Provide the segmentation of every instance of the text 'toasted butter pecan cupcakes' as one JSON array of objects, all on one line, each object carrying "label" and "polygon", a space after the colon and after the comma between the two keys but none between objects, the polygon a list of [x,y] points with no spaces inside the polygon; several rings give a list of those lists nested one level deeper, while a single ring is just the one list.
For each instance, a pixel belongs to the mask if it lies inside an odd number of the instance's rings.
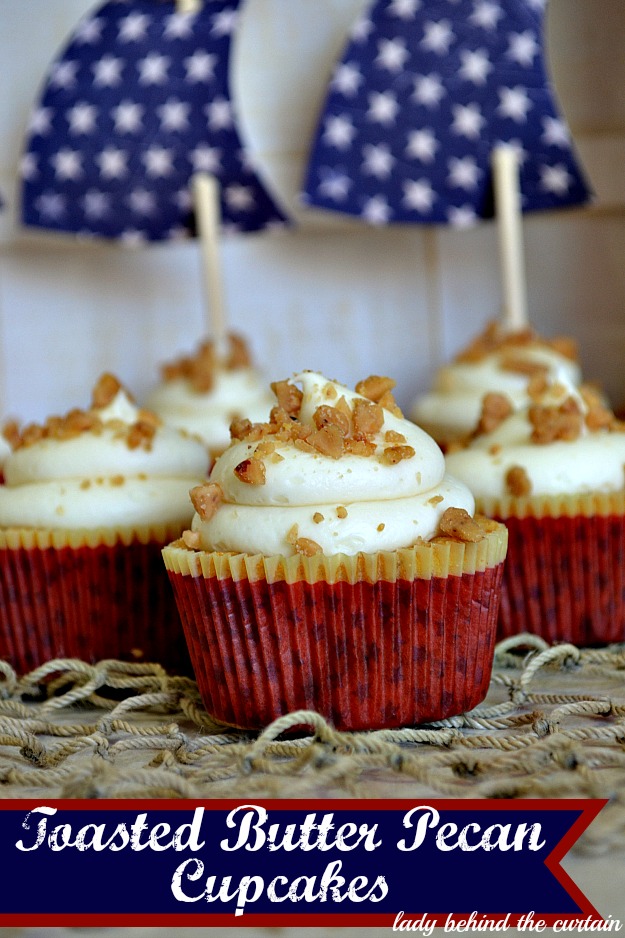
[{"label": "text 'toasted butter pecan cupcakes'", "polygon": [[55,657],[76,657],[93,661],[104,658],[157,661],[172,670],[188,670],[189,664],[182,630],[169,584],[162,571],[161,547],[187,527],[193,514],[188,498],[189,486],[207,477],[208,457],[201,441],[162,425],[152,413],[138,409],[113,376],[104,374],[95,389],[92,407],[86,411],[78,410],[23,429],[4,465],[6,484],[0,487],[0,655],[23,672]]},{"label": "text 'toasted butter pecan cupcakes'", "polygon": [[225,723],[258,728],[284,713],[303,708],[318,711],[340,728],[357,729],[404,726],[445,717],[474,707],[484,697],[490,676],[499,591],[507,538],[504,526],[472,518],[474,500],[467,488],[446,475],[442,453],[431,437],[402,417],[390,393],[393,381],[375,377],[359,384],[356,393],[311,371],[272,386],[278,402],[265,425],[242,421],[232,427],[233,442],[215,464],[208,484],[191,492],[196,509],[191,531],[163,552],[184,625],[196,676],[207,710]]}]

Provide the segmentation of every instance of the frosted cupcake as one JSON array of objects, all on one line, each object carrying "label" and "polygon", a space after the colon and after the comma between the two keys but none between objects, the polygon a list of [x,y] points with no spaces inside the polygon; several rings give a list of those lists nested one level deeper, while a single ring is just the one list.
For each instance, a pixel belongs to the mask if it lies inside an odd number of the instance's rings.
[{"label": "frosted cupcake", "polygon": [[538,378],[529,386],[530,405],[516,412],[504,396],[487,395],[479,425],[467,446],[447,455],[447,469],[471,487],[479,510],[506,523],[510,538],[500,613],[500,630],[505,636],[529,630],[551,641],[569,641],[583,646],[625,640],[625,428],[603,404],[594,392],[562,383],[550,385]]},{"label": "frosted cupcake", "polygon": [[542,339],[531,329],[512,333],[504,332],[499,324],[494,322],[449,364],[440,368],[435,377],[432,390],[415,401],[410,412],[411,418],[445,447],[460,440],[474,429],[479,419],[482,399],[487,392],[504,393],[516,409],[528,403],[527,389],[531,379],[538,376],[551,381],[564,381],[578,385],[581,380],[576,347],[573,341],[567,338]]},{"label": "frosted cupcake", "polygon": [[188,500],[189,485],[206,478],[208,458],[201,441],[162,425],[153,414],[137,408],[115,378],[105,374],[96,385],[91,408],[24,428],[4,465],[6,484],[0,488],[0,655],[22,672],[54,657],[77,657],[92,660],[115,657],[133,660],[156,660],[173,670],[189,666],[182,631],[166,577],[162,576],[161,547],[189,525],[192,513]]},{"label": "frosted cupcake", "polygon": [[195,355],[182,357],[162,368],[162,383],[148,396],[147,405],[168,424],[198,435],[205,443],[211,455],[216,456],[228,446],[230,441],[229,427],[233,420],[244,416],[252,420],[266,420],[274,402],[252,364],[246,344],[239,336],[230,335],[228,353],[225,359],[218,359],[214,344],[209,341],[202,343]]},{"label": "frosted cupcake", "polygon": [[402,416],[391,396],[392,380],[373,377],[358,385],[356,393],[316,373],[306,372],[272,386],[278,402],[266,424],[235,423],[231,445],[216,462],[208,483],[191,492],[196,511],[191,530],[163,552],[183,621],[195,672],[207,710],[226,723],[259,728],[281,714],[301,708],[319,711],[338,727],[353,729],[402,726],[441,718],[474,707],[486,694],[491,668],[499,586],[506,547],[505,527],[473,516],[474,500],[467,487],[446,475],[443,455],[433,440]]}]

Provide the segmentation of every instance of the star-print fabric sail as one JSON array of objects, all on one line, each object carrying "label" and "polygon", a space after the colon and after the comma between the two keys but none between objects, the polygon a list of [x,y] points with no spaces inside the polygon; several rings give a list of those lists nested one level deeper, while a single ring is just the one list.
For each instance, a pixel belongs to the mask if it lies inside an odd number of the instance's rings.
[{"label": "star-print fabric sail", "polygon": [[519,150],[522,210],[548,209],[587,201],[590,193],[574,156],[567,127],[558,113],[545,65],[542,43],[545,0],[377,0],[356,24],[341,62],[335,69],[309,161],[303,195],[308,204],[361,217],[371,223],[441,223],[464,227],[493,214],[491,154],[494,145],[506,142]]},{"label": "star-print fabric sail", "polygon": [[103,4],[81,22],[58,60],[52,65],[41,99],[32,115],[22,167],[23,190],[22,214],[25,225],[135,242],[177,238],[194,231],[190,177],[201,170],[212,174],[220,181],[224,229],[252,231],[285,222],[284,216],[252,168],[239,136],[229,88],[229,54],[241,0],[210,0],[195,14],[179,14],[172,0],[114,0]]}]

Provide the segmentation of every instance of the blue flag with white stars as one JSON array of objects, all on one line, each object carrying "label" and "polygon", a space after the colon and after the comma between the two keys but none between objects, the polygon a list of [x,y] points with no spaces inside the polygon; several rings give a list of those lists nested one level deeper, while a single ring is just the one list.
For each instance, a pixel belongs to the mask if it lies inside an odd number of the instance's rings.
[{"label": "blue flag with white stars", "polygon": [[464,228],[493,215],[491,152],[499,142],[516,147],[520,160],[520,185],[523,212],[586,202],[590,195],[572,148],[569,132],[557,109],[544,62],[542,27],[545,0],[377,0],[356,23],[342,59],[335,70],[311,152],[302,198],[309,205],[358,216],[369,223],[440,223]]},{"label": "blue flag with white stars", "polygon": [[284,224],[285,218],[258,177],[239,137],[229,86],[229,54],[241,0],[208,0],[195,15],[177,12],[173,0],[110,0],[85,17],[50,71],[39,103],[32,115],[22,164],[22,218],[26,225],[135,243],[184,237],[195,232],[190,179],[195,172],[206,171],[220,181],[224,230],[252,231]]}]

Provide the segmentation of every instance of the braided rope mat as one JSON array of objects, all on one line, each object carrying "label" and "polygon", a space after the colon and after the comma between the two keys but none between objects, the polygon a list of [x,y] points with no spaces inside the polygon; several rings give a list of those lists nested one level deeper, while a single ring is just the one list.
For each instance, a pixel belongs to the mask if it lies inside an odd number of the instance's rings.
[{"label": "braided rope mat", "polygon": [[[51,661],[19,679],[9,664],[0,661],[0,797],[96,798],[329,797],[494,797],[608,797],[608,803],[581,842],[584,850],[600,854],[625,843],[625,645],[583,650],[568,644],[549,646],[540,638],[525,635],[498,644],[488,699],[470,713],[418,728],[351,733],[335,731],[319,714],[301,711],[282,717],[258,734],[230,729],[214,722],[203,709],[195,683],[188,678],[169,676],[159,664],[136,664],[110,660],[91,665],[72,659]],[[311,727],[310,736],[283,736],[286,730],[306,723]]]}]

